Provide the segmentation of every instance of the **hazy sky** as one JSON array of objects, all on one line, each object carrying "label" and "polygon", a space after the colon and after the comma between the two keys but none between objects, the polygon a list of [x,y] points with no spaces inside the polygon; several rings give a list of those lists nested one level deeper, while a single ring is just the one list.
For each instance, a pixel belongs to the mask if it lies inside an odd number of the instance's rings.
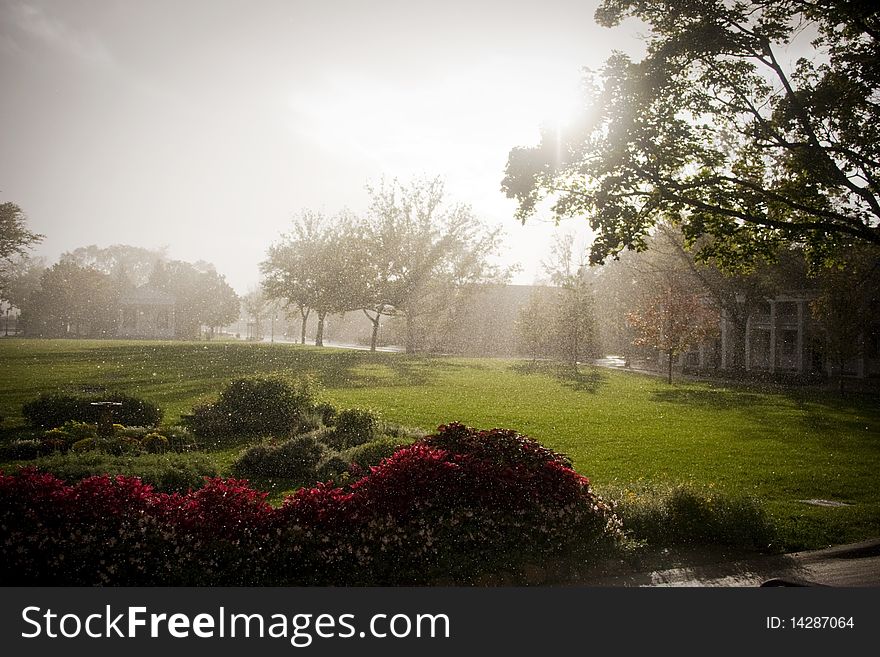
[{"label": "hazy sky", "polygon": [[540,123],[569,111],[582,67],[599,68],[614,48],[638,54],[637,26],[603,29],[592,21],[597,2],[568,0],[322,0],[88,0],[26,1],[0,0],[0,201],[14,201],[27,213],[30,227],[48,236],[36,252],[54,261],[61,252],[90,244],[122,243],[153,248],[167,245],[171,258],[212,261],[240,293],[259,282],[257,264],[300,209],[361,210],[366,206],[365,184],[384,177],[444,176],[451,199],[469,203],[486,222],[506,226],[507,259],[524,267],[516,282],[531,282],[554,229],[539,222],[523,228],[513,219],[514,205],[499,187],[510,147],[536,143]]}]

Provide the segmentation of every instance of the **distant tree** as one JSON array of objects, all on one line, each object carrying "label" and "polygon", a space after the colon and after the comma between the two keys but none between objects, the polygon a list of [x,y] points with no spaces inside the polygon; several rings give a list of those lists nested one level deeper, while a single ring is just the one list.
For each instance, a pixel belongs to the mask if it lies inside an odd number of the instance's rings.
[{"label": "distant tree", "polygon": [[148,283],[157,263],[168,261],[167,248],[150,249],[122,244],[116,244],[108,247],[100,247],[93,245],[78,248],[62,254],[60,260],[71,262],[83,267],[90,267],[111,275],[115,284],[124,287],[136,287]]},{"label": "distant tree", "polygon": [[179,338],[195,339],[199,336],[202,326],[208,326],[211,336],[217,328],[234,322],[239,318],[240,309],[238,296],[222,275],[218,274],[212,264],[201,262],[193,264],[177,260],[157,261],[147,283],[152,287],[168,294],[175,299],[175,335]]},{"label": "distant tree", "polygon": [[818,296],[811,304],[812,313],[821,330],[829,363],[841,389],[846,362],[851,359],[865,356],[869,340],[878,338],[871,332],[877,330],[876,321],[880,313],[880,249],[871,245],[865,245],[859,248],[851,249],[844,255],[837,256],[835,265],[826,268],[817,274]]},{"label": "distant tree", "polygon": [[43,235],[28,230],[26,226],[26,217],[19,206],[10,202],[0,203],[0,301],[12,302],[9,288],[13,279],[21,273],[28,265],[28,252],[31,247],[43,239]]},{"label": "distant tree", "polygon": [[117,296],[108,275],[91,268],[82,267],[69,262],[60,262],[42,272],[38,289],[24,300],[22,307],[22,318],[27,334],[42,337],[108,337],[114,335],[117,321]]},{"label": "distant tree", "polygon": [[366,221],[364,248],[371,267],[367,272],[364,311],[373,323],[374,348],[379,319],[383,314],[402,318],[405,324],[404,341],[408,354],[416,351],[422,342],[419,333],[427,333],[431,322],[439,322],[443,315],[463,306],[462,299],[473,292],[477,284],[502,280],[506,274],[490,262],[490,257],[497,252],[500,242],[500,230],[488,230],[467,206],[447,202],[443,183],[439,178],[414,180],[405,184],[395,180],[367,188],[372,201]]},{"label": "distant tree", "polygon": [[526,305],[522,307],[517,318],[516,329],[517,342],[520,353],[526,354],[534,361],[540,359],[555,358],[557,351],[557,344],[554,326],[553,318],[558,309],[558,295],[553,288],[540,287],[533,290]]},{"label": "distant tree", "polygon": [[573,235],[558,235],[551,247],[550,257],[542,262],[542,266],[549,276],[551,282],[563,292],[557,296],[554,312],[547,318],[553,325],[552,335],[556,338],[558,357],[576,367],[582,356],[596,356],[594,312],[593,301],[583,249],[578,248]]},{"label": "distant tree", "polygon": [[306,322],[311,311],[316,313],[318,319],[315,340],[315,346],[323,346],[325,320],[328,314],[341,313],[362,307],[362,298],[364,269],[362,265],[363,255],[357,248],[356,220],[349,213],[341,213],[335,217],[329,218],[320,213],[305,211],[295,218],[291,231],[269,249],[266,260],[261,263],[262,287],[268,298],[282,301],[287,308],[298,308],[302,321],[301,342],[305,342]]},{"label": "distant tree", "polygon": [[[502,187],[519,202],[518,218],[525,220],[549,197],[556,217],[586,216],[597,233],[590,259],[597,264],[627,248],[644,249],[651,227],[664,219],[679,224],[689,245],[700,241],[700,254],[727,267],[749,266],[758,257],[774,258],[789,242],[801,245],[812,262],[828,261],[841,246],[863,243],[880,244],[880,101],[880,13],[868,2],[780,0],[776,2],[711,0],[683,3],[670,0],[605,0],[595,15],[600,23],[611,27],[632,16],[648,24],[647,55],[640,63],[614,53],[594,84],[582,118],[562,133],[545,131],[538,147],[512,149]],[[790,68],[780,55],[797,37],[810,52]]]},{"label": "distant tree", "polygon": [[647,346],[666,354],[668,361],[668,383],[672,383],[674,357],[687,349],[700,343],[716,333],[719,327],[717,312],[707,304],[705,298],[695,294],[688,290],[669,285],[658,295],[646,297],[640,307],[628,314],[628,322],[636,334],[635,343],[642,346]]},{"label": "distant tree", "polygon": [[46,268],[46,261],[42,258],[34,258],[27,256],[21,256],[14,259],[11,267],[8,271],[10,276],[4,281],[2,300],[6,301],[16,308],[22,308],[26,303],[36,292],[39,288],[41,277]]},{"label": "distant tree", "polygon": [[257,340],[262,340],[264,332],[263,327],[264,322],[269,312],[268,303],[267,299],[261,289],[251,289],[241,299],[241,308],[243,313],[249,324],[253,326],[253,330],[252,337]]},{"label": "distant tree", "polygon": [[17,256],[26,255],[32,245],[42,240],[44,236],[27,229],[25,215],[19,206],[10,202],[0,203],[0,260],[7,260]]}]

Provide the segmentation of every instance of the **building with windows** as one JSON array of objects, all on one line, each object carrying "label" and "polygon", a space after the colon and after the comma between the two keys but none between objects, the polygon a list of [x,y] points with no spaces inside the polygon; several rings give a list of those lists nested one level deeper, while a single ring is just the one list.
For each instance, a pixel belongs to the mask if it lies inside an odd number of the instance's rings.
[{"label": "building with windows", "polygon": [[863,378],[880,376],[880,314],[864,318],[863,326],[845,358],[836,358],[830,348],[828,336],[812,315],[809,303],[817,297],[813,290],[790,291],[752,304],[746,311],[744,298],[738,300],[743,306],[740,317],[745,319],[744,326],[738,325],[728,313],[721,312],[720,336],[716,339],[703,344],[680,357],[680,364],[684,369],[697,372],[716,371],[721,375],[738,371],[775,376],[809,377],[844,376]]}]

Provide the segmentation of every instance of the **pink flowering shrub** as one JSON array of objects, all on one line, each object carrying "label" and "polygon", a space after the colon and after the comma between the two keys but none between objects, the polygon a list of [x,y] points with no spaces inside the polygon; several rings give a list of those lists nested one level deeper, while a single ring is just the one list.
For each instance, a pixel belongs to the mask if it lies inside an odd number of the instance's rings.
[{"label": "pink flowering shrub", "polygon": [[296,492],[275,509],[265,501],[266,494],[249,489],[244,481],[208,479],[203,489],[185,494],[159,494],[136,478],[100,476],[69,485],[52,476],[25,469],[15,476],[0,475],[0,584],[240,585],[396,585],[429,583],[440,580],[467,583],[485,575],[558,558],[587,559],[613,546],[620,536],[620,524],[612,509],[592,492],[588,480],[572,470],[565,458],[516,433],[508,430],[477,431],[454,423],[392,455],[345,489],[323,484]]}]

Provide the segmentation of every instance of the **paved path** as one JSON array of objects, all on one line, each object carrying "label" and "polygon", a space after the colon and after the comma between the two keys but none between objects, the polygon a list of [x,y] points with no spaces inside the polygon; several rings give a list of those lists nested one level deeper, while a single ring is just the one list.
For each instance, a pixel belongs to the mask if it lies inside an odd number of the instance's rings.
[{"label": "paved path", "polygon": [[869,541],[815,551],[759,558],[743,561],[668,569],[609,578],[595,583],[601,586],[719,587],[746,587],[759,586],[769,580],[781,580],[788,583],[842,587],[880,587],[880,538]]}]

